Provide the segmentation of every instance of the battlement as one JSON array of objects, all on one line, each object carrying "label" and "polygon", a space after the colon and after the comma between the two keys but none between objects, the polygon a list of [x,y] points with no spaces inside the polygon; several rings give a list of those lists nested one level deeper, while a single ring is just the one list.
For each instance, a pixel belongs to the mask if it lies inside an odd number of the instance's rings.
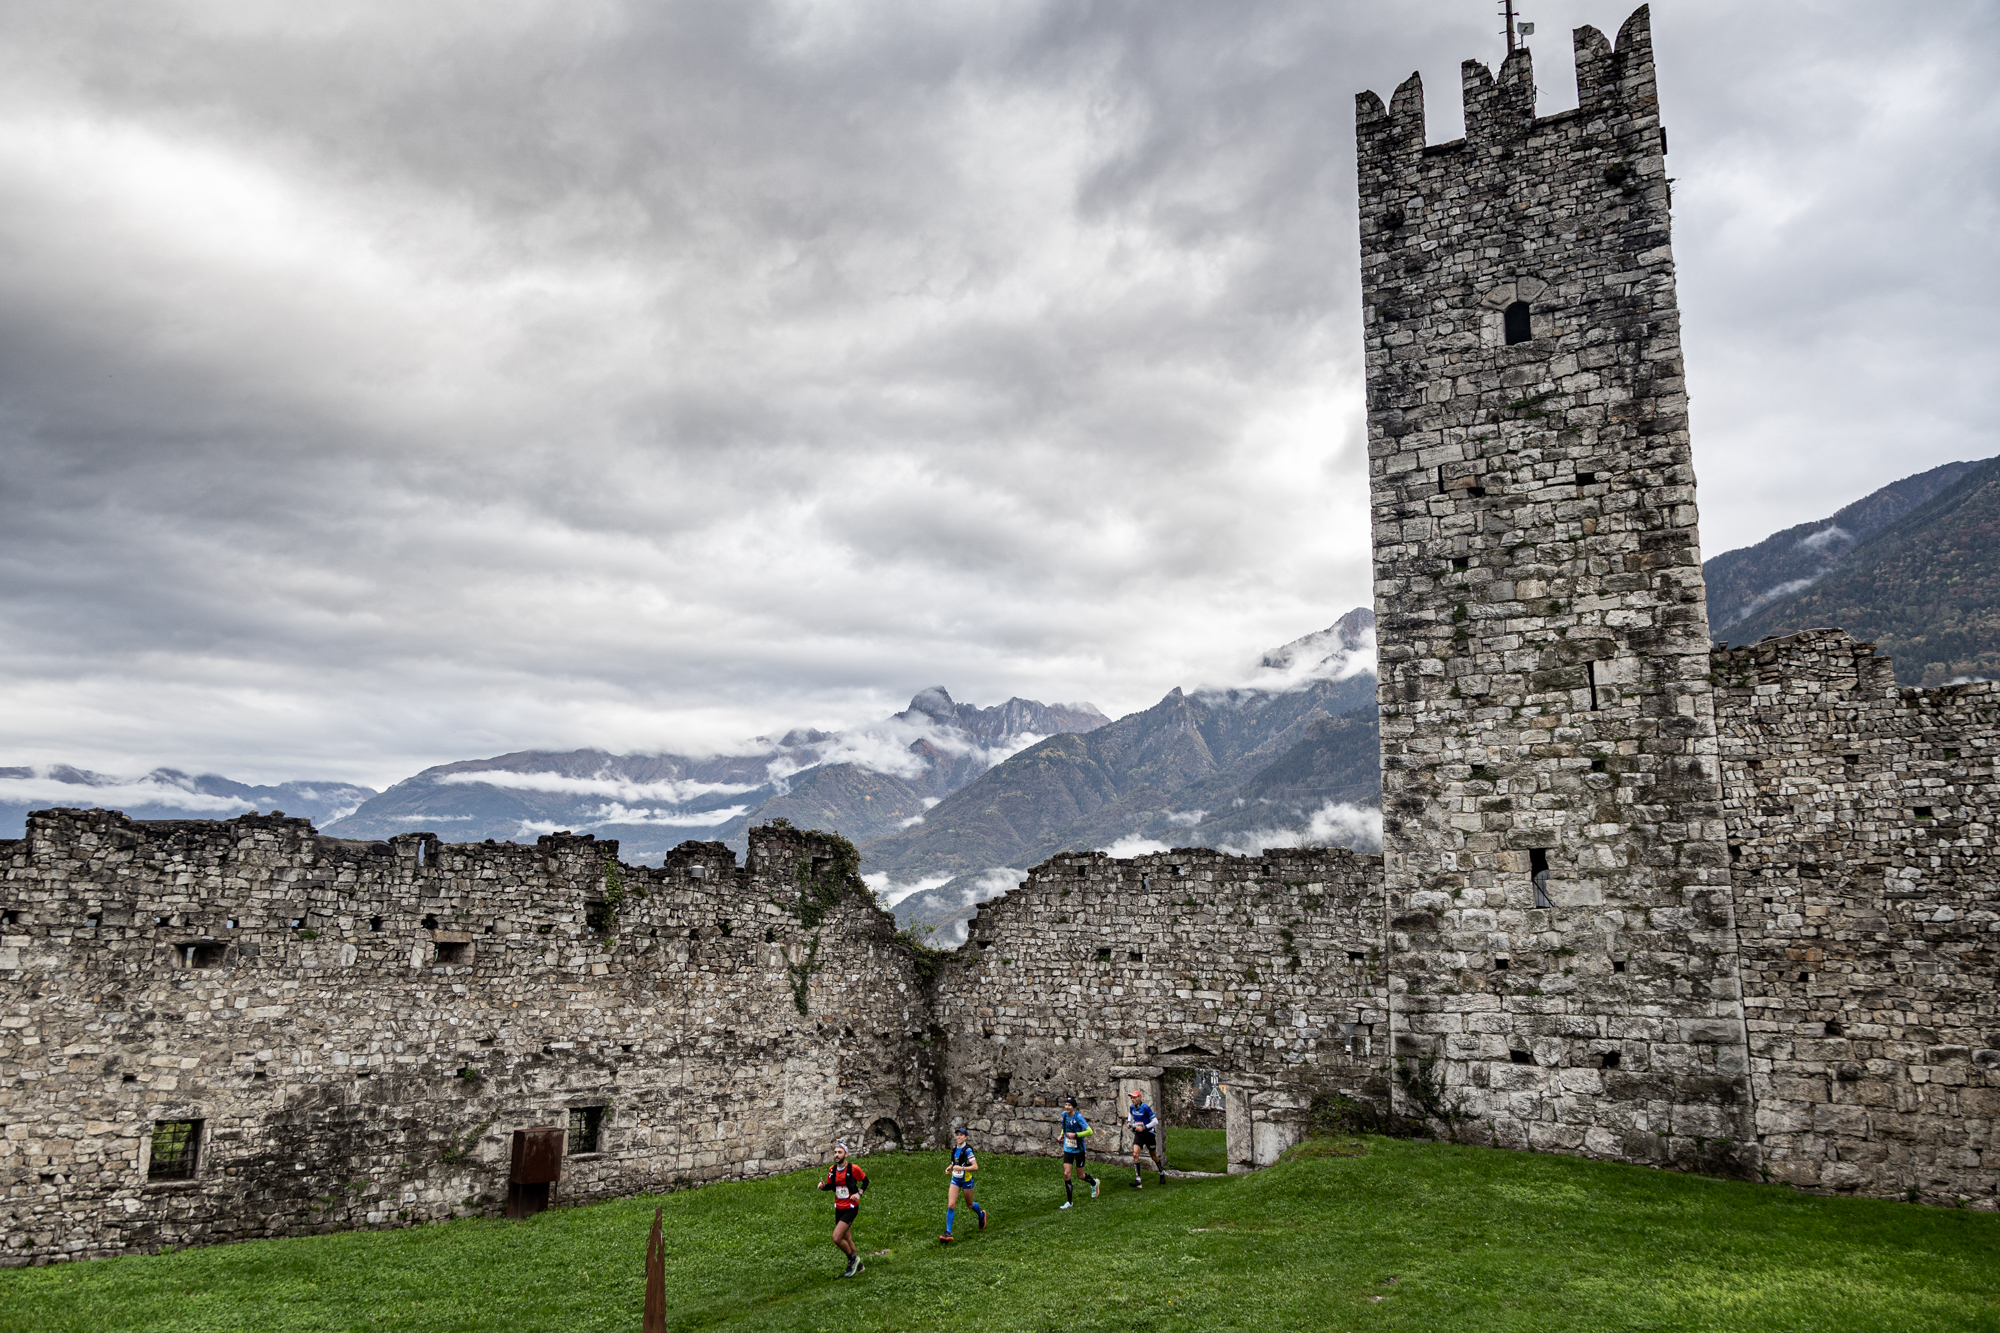
[{"label": "battlement", "polygon": [[1357,132],[1363,159],[1381,161],[1505,145],[1526,139],[1557,122],[1570,120],[1628,122],[1635,128],[1657,123],[1658,110],[1648,6],[1641,6],[1622,24],[1615,49],[1599,29],[1586,25],[1573,32],[1579,104],[1577,110],[1538,118],[1531,49],[1525,46],[1512,51],[1496,76],[1485,62],[1469,59],[1462,64],[1462,91],[1466,132],[1464,138],[1433,146],[1426,145],[1424,90],[1419,72],[1399,85],[1386,108],[1378,94],[1367,90],[1356,97]]}]

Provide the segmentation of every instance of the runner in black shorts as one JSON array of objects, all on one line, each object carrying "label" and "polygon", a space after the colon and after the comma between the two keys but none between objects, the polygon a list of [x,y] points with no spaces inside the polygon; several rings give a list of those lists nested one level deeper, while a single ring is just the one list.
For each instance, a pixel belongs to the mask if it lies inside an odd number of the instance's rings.
[{"label": "runner in black shorts", "polygon": [[847,1257],[846,1269],[841,1276],[845,1278],[852,1277],[862,1271],[863,1265],[852,1237],[852,1225],[857,1215],[861,1195],[869,1185],[865,1172],[848,1161],[846,1144],[838,1142],[835,1146],[835,1158],[826,1178],[817,1187],[822,1190],[832,1190],[835,1194],[836,1220],[832,1236],[833,1242]]},{"label": "runner in black shorts", "polygon": [[1141,1149],[1149,1151],[1161,1185],[1165,1185],[1164,1164],[1158,1143],[1159,1123],[1153,1109],[1144,1101],[1140,1090],[1134,1088],[1130,1093],[1129,1121],[1133,1134],[1133,1189],[1141,1189]]},{"label": "runner in black shorts", "polygon": [[1079,1112],[1074,1096],[1065,1098],[1061,1126],[1066,1201],[1060,1208],[1067,1209],[1073,1206],[1074,1190],[1072,1170],[1091,1186],[1091,1197],[1097,1197],[1099,1181],[1087,1172],[1087,1139],[1093,1132],[1086,1119]]}]

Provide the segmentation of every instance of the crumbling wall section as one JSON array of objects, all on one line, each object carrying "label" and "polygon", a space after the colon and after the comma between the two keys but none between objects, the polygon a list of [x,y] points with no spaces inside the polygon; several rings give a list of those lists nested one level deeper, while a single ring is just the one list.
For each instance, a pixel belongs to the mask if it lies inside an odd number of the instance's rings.
[{"label": "crumbling wall section", "polygon": [[1031,870],[1024,886],[979,907],[965,944],[936,979],[936,1018],[947,1078],[944,1111],[973,1130],[980,1144],[1007,1151],[1054,1153],[1063,1096],[1074,1095],[1101,1128],[1095,1147],[1114,1148],[1123,1111],[1117,1088],[1139,1086],[1158,1096],[1157,1081],[1168,1068],[1219,1069],[1260,1125],[1264,1146],[1291,1142],[1315,1096],[1344,1095],[1384,1104],[1386,1059],[1380,858],[1336,850],[1275,849],[1254,858],[1193,847],[1123,860],[1096,853],[1062,854]]},{"label": "crumbling wall section", "polygon": [[[532,845],[446,845],[427,833],[366,845],[319,836],[305,820],[253,815],[227,821],[138,823],[113,812],[58,810],[32,815],[26,839],[1,845],[0,1062],[0,1264],[494,1213],[507,1196],[510,1132],[598,1109],[598,1150],[569,1156],[557,1200],[576,1201],[789,1168],[820,1158],[829,1138],[931,1123],[922,978],[859,882],[845,842],[786,828],[753,829],[746,867],[720,844],[682,844],[658,870],[619,864],[616,843],[558,834]],[[201,1121],[197,1167],[189,1180],[148,1180],[155,1123]]]},{"label": "crumbling wall section", "polygon": [[1715,653],[1727,817],[1763,1169],[1772,1177],[1808,1187],[1994,1207],[2000,1178],[2000,850],[1993,839],[2000,822],[2000,686],[1987,682],[1932,689],[1896,689],[1890,662],[1838,630],[1820,630]]}]

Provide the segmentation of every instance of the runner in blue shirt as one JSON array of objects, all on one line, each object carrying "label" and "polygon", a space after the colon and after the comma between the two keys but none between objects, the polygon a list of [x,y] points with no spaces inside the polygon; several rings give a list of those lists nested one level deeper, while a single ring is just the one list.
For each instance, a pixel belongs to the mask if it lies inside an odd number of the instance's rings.
[{"label": "runner in blue shirt", "polygon": [[1066,1201],[1060,1209],[1070,1209],[1073,1205],[1074,1195],[1073,1170],[1090,1184],[1093,1199],[1098,1195],[1099,1181],[1087,1172],[1087,1139],[1093,1132],[1086,1119],[1079,1113],[1076,1099],[1072,1096],[1065,1099],[1061,1125],[1063,1167],[1065,1185]]},{"label": "runner in blue shirt", "polygon": [[951,1243],[956,1207],[962,1194],[978,1216],[980,1230],[984,1230],[989,1222],[986,1213],[973,1197],[977,1167],[976,1155],[969,1144],[967,1130],[961,1126],[954,1129],[954,1144],[948,1169],[950,1177],[946,1229],[939,1239],[943,1243]]},{"label": "runner in blue shirt", "polygon": [[1141,1090],[1133,1089],[1130,1093],[1129,1121],[1133,1136],[1133,1189],[1142,1188],[1141,1167],[1141,1149],[1149,1150],[1161,1186],[1166,1183],[1163,1158],[1157,1142],[1161,1127],[1153,1110],[1143,1099]]}]

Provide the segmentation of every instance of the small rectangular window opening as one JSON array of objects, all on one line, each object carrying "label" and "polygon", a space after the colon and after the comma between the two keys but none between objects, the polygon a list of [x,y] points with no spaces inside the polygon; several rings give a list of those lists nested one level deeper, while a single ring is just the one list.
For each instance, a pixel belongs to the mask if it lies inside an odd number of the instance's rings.
[{"label": "small rectangular window opening", "polygon": [[96,928],[102,925],[102,915],[101,910],[91,910],[85,917],[84,924],[86,928]]},{"label": "small rectangular window opening", "polygon": [[0,924],[11,925],[19,925],[21,915],[18,909],[8,909],[0,913]]},{"label": "small rectangular window opening", "polygon": [[1365,954],[1360,951],[1353,951],[1347,951],[1347,958],[1350,963],[1360,963],[1365,961]]},{"label": "small rectangular window opening", "polygon": [[1623,960],[1614,960],[1612,964],[1612,971],[1615,973],[1624,973],[1627,968],[1627,963]]},{"label": "small rectangular window opening", "polygon": [[1150,874],[1142,873],[1140,878],[1141,882],[1141,888],[1143,892],[1149,892],[1151,888],[1151,879]]},{"label": "small rectangular window opening", "polygon": [[384,918],[378,915],[372,916],[368,919],[368,929],[372,932],[378,932],[382,930]]},{"label": "small rectangular window opening", "polygon": [[1510,1059],[1512,1064],[1525,1066],[1534,1064],[1534,1060],[1532,1055],[1529,1051],[1518,1049],[1510,1050]]},{"label": "small rectangular window opening", "polygon": [[306,924],[306,919],[302,917],[289,918],[289,928],[294,930],[303,929]]},{"label": "small rectangular window opening", "polygon": [[1590,771],[1594,773],[1603,773],[1607,772],[1607,763],[1605,759],[1599,758],[1592,760],[1590,764]]},{"label": "small rectangular window opening", "polygon": [[1504,957],[1494,959],[1494,968],[1497,970],[1509,970],[1510,960]]},{"label": "small rectangular window opening", "polygon": [[1455,571],[1464,571],[1469,569],[1469,557],[1457,557],[1452,560],[1452,566]]},{"label": "small rectangular window opening", "polygon": [[1943,752],[1943,758],[1947,760],[1954,760],[1960,758],[1960,751],[1957,749],[1945,749]]},{"label": "small rectangular window opening", "polygon": [[1143,955],[1141,951],[1129,951],[1128,956],[1128,961],[1132,963],[1139,963],[1143,961]]},{"label": "small rectangular window opening", "polygon": [[613,914],[608,902],[599,900],[585,902],[585,917],[587,928],[600,934],[610,932],[613,922]]},{"label": "small rectangular window opening", "polygon": [[1591,711],[1597,711],[1601,708],[1595,674],[1595,661],[1587,661],[1586,666]]},{"label": "small rectangular window opening", "polygon": [[153,918],[153,923],[155,927],[166,927],[172,924],[170,916],[162,915],[155,915]]},{"label": "small rectangular window opening", "polygon": [[462,942],[451,943],[440,942],[435,945],[435,960],[438,965],[453,966],[464,965],[470,962],[470,944]]},{"label": "small rectangular window opening", "polygon": [[203,1122],[199,1120],[164,1120],[154,1122],[148,1170],[148,1181],[188,1180],[195,1178]]},{"label": "small rectangular window opening", "polygon": [[1583,486],[1593,484],[1597,481],[1597,473],[1590,471],[1578,471],[1576,475],[1576,485]]},{"label": "small rectangular window opening", "polygon": [[1533,904],[1534,908],[1548,908],[1553,906],[1547,892],[1550,875],[1547,850],[1542,848],[1532,848],[1530,852],[1530,869],[1532,878]]},{"label": "small rectangular window opening", "polygon": [[997,1099],[1008,1096],[1011,1084],[1011,1073],[997,1073],[993,1082],[993,1097]]},{"label": "small rectangular window opening", "polygon": [[1927,820],[1933,818],[1933,807],[1926,805],[1914,806],[1914,813],[1916,818],[1920,820]]},{"label": "small rectangular window opening", "polygon": [[1620,1065],[1621,1053],[1617,1051],[1608,1051],[1602,1053],[1600,1057],[1600,1068],[1608,1070],[1618,1069]]},{"label": "small rectangular window opening", "polygon": [[569,1156],[600,1152],[600,1134],[605,1107],[599,1106],[570,1107],[568,1123],[567,1149]]},{"label": "small rectangular window opening", "polygon": [[1860,759],[1859,754],[1843,754],[1842,759],[1845,766],[1858,766]]},{"label": "small rectangular window opening", "polygon": [[1506,344],[1511,345],[1529,341],[1531,337],[1531,308],[1525,301],[1516,301],[1509,304],[1503,312],[1504,335]]},{"label": "small rectangular window opening", "polygon": [[1101,963],[1108,963],[1111,959],[1112,950],[1107,947],[1102,947],[1097,950],[1097,961]]},{"label": "small rectangular window opening", "polygon": [[226,945],[219,943],[201,943],[188,946],[186,950],[187,966],[197,969],[210,969],[222,966],[226,953]]}]

